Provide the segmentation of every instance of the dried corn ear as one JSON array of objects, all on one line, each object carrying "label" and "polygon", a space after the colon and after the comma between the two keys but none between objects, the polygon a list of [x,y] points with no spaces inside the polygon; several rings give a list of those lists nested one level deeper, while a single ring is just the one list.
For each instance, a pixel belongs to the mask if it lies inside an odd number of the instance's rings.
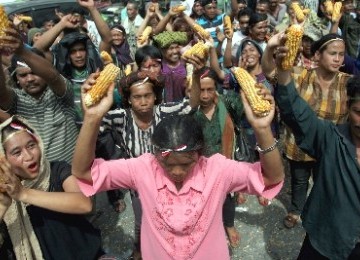
[{"label": "dried corn ear", "polygon": [[171,9],[173,12],[178,13],[182,12],[186,10],[186,6],[180,5],[176,5],[178,6],[173,6]]},{"label": "dried corn ear", "polygon": [[340,2],[335,2],[334,5],[332,15],[332,22],[338,22],[341,16],[341,14],[342,2],[338,1]]},{"label": "dried corn ear", "polygon": [[259,117],[263,117],[268,115],[271,109],[271,104],[268,100],[264,100],[257,92],[258,92],[257,84],[255,80],[245,69],[238,67],[233,70],[234,75],[246,97],[251,108],[254,114]]},{"label": "dried corn ear", "polygon": [[3,6],[0,6],[0,36],[4,36],[5,34],[5,32],[3,30],[10,27],[10,21],[8,19],[7,15]]},{"label": "dried corn ear", "polygon": [[200,25],[195,22],[193,25],[193,30],[197,33],[204,39],[210,39],[210,37],[211,37],[209,32],[207,31]]},{"label": "dried corn ear", "polygon": [[93,86],[86,94],[84,100],[85,105],[89,107],[90,106],[95,104],[98,103],[107,92],[109,87],[114,80],[116,79],[120,72],[120,68],[113,64],[114,63],[109,63],[100,73],[99,77],[96,79],[96,83]]},{"label": "dried corn ear", "polygon": [[305,16],[302,9],[299,4],[298,2],[293,2],[291,5],[292,8],[295,14],[296,18],[299,23],[301,23],[305,20]]},{"label": "dried corn ear", "polygon": [[[229,30],[232,34],[232,24],[230,16],[226,15],[225,15],[223,20],[223,24],[225,33],[226,33],[225,29]],[[225,35],[228,36],[230,35]]]},{"label": "dried corn ear", "polygon": [[209,46],[203,42],[201,41],[200,41],[197,43],[189,49],[183,53],[182,57],[185,58],[190,58],[195,54],[201,58],[207,58],[209,50]]},{"label": "dried corn ear", "polygon": [[108,52],[104,51],[101,51],[100,55],[102,60],[104,64],[113,63],[113,60],[111,56]]},{"label": "dried corn ear", "polygon": [[305,16],[309,14],[310,13],[310,9],[306,8],[304,10],[303,8],[303,13]]},{"label": "dried corn ear", "polygon": [[125,76],[129,75],[132,71],[131,65],[129,64],[127,64],[124,71]]},{"label": "dried corn ear", "polygon": [[[6,184],[7,180],[8,182],[8,177],[4,174],[0,174],[0,183],[2,184]],[[0,188],[0,192],[4,192],[6,191]]]},{"label": "dried corn ear", "polygon": [[147,42],[149,38],[151,33],[152,33],[152,28],[151,26],[147,26],[139,37],[138,40],[139,44],[143,44]]},{"label": "dried corn ear", "polygon": [[293,67],[294,63],[296,57],[301,44],[303,33],[303,27],[297,24],[293,24],[288,28],[286,33],[287,37],[285,44],[285,45],[288,49],[288,52],[284,58],[282,62],[282,67],[285,71]]},{"label": "dried corn ear", "polygon": [[334,5],[332,1],[333,0],[327,0],[324,2],[325,12],[326,13],[329,15],[332,15],[333,11]]},{"label": "dried corn ear", "polygon": [[31,16],[19,15],[18,18],[23,21],[29,23],[31,23],[33,20]]}]

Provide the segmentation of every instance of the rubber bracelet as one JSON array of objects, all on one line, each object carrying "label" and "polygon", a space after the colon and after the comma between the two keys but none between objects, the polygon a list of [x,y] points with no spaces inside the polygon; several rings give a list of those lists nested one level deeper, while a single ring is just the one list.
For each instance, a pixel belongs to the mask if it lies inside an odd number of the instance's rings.
[{"label": "rubber bracelet", "polygon": [[255,148],[257,152],[258,151],[261,154],[265,154],[272,151],[276,148],[278,144],[278,140],[276,139],[274,139],[274,144],[271,146],[265,149],[260,148],[258,144],[257,143]]}]

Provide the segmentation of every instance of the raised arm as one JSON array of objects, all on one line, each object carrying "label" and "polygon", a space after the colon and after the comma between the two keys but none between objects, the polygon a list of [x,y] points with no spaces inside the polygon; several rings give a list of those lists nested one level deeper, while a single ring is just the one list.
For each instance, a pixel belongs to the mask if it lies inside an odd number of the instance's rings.
[{"label": "raised arm", "polygon": [[176,15],[176,13],[171,10],[171,7],[169,11],[169,12],[161,19],[156,27],[153,31],[154,36],[155,35],[160,33],[164,31],[164,30],[171,31],[172,31],[172,26],[170,25],[170,21],[172,17]]},{"label": "raised arm", "polygon": [[[38,41],[35,42],[33,46],[38,49],[45,53],[50,53],[50,48],[54,43],[58,36],[62,33],[64,29],[68,28],[72,28],[73,29],[78,27],[79,26],[79,22],[77,17],[73,16],[72,14],[68,14],[68,15],[63,16],[59,22],[53,27],[47,31],[42,34],[39,38]],[[52,55],[48,55],[47,57],[51,57],[51,63],[52,61]]]},{"label": "raised arm", "polygon": [[0,38],[6,39],[6,43],[3,43],[3,45],[10,49],[14,50],[14,54],[22,58],[27,65],[32,69],[32,73],[42,78],[51,88],[54,93],[58,96],[63,96],[66,91],[66,84],[64,80],[60,74],[52,65],[48,60],[33,52],[29,49],[25,47],[17,31],[12,28],[5,29],[6,35]]},{"label": "raised arm", "polygon": [[[76,180],[74,176],[70,176],[65,180],[63,184],[65,192],[48,192],[24,187],[17,176],[12,172],[10,163],[6,161],[6,159],[2,158],[0,169],[1,174],[5,174],[8,179],[6,184],[0,184],[0,188],[5,189],[8,196],[17,201],[20,201],[24,203],[55,211],[64,213],[81,214],[89,213],[92,208],[92,203],[90,199],[84,196],[78,188]],[[0,205],[0,217],[2,210]]]},{"label": "raised arm", "polygon": [[[11,90],[11,86],[7,86],[9,85],[6,83],[10,82],[6,79],[5,72],[6,74],[5,70],[8,70],[4,67],[6,66],[1,66],[0,73],[0,107],[5,110],[8,110],[10,107],[12,103],[12,101],[14,97],[13,91]],[[0,44],[0,50],[3,50],[3,42],[1,43]],[[2,65],[2,55],[0,55],[0,62]],[[1,36],[0,38],[1,40]]]},{"label": "raised arm", "polygon": [[283,36],[285,32],[280,32],[271,37],[268,42],[261,59],[261,62],[262,70],[265,75],[267,79],[273,79],[276,73],[276,66],[274,58],[275,52],[278,47],[278,43]]},{"label": "raised arm", "polygon": [[[72,165],[72,171],[73,175],[80,179],[82,179],[92,183],[91,172],[91,168],[95,155],[96,142],[98,134],[102,119],[111,107],[113,100],[113,96],[114,84],[112,84],[108,91],[106,96],[96,105],[89,107],[83,106],[84,117],[83,122],[77,141],[75,148]],[[90,75],[88,79],[82,87],[82,99],[83,101],[86,92],[93,85],[98,74],[95,73]]]},{"label": "raised arm", "polygon": [[263,177],[265,186],[271,186],[283,181],[285,175],[284,173],[284,169],[280,152],[278,148],[277,142],[274,138],[271,129],[271,123],[273,119],[275,112],[275,104],[274,99],[269,90],[264,88],[259,90],[259,94],[265,99],[271,103],[271,110],[268,116],[262,117],[258,117],[253,113],[243,92],[241,92],[241,96],[244,107],[244,110],[248,121],[251,125],[255,135],[258,147],[264,152],[259,151]]},{"label": "raised arm", "polygon": [[77,0],[80,5],[89,10],[90,15],[92,18],[101,37],[101,40],[99,48],[100,52],[102,51],[106,51],[109,53],[111,52],[112,38],[111,32],[109,27],[102,17],[95,5],[94,0]]}]

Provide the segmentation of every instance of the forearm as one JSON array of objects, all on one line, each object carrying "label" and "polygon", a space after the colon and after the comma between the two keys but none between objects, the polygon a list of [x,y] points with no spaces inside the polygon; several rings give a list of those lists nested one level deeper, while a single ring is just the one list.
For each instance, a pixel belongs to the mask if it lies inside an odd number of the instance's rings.
[{"label": "forearm", "polygon": [[[276,184],[280,182],[284,179],[284,170],[281,155],[276,144],[275,149],[271,151],[264,154],[260,153],[260,160],[262,168],[262,172],[265,186],[268,186]],[[259,130],[254,130],[256,139],[259,147],[264,150],[275,145],[275,140],[272,133],[270,125],[269,127]]]},{"label": "forearm", "polygon": [[169,13],[167,14],[166,14],[164,18],[160,20],[158,24],[154,30],[153,29],[153,34],[155,35],[160,33],[163,32],[169,23],[171,17]]},{"label": "forearm", "polygon": [[267,78],[271,78],[273,77],[276,70],[276,65],[273,57],[275,49],[274,47],[266,47],[266,48],[262,56],[261,61],[262,70],[265,75]]},{"label": "forearm", "polygon": [[231,52],[232,44],[232,39],[227,39],[224,55],[224,66],[225,68],[229,68],[232,67],[232,59],[231,55],[232,56]]},{"label": "forearm", "polygon": [[84,120],[79,134],[75,148],[72,164],[72,174],[78,178],[86,180],[92,183],[91,172],[91,167],[93,162],[95,158],[95,154],[96,142],[99,130],[101,123],[101,118],[99,118],[88,116],[84,116]]},{"label": "forearm", "polygon": [[58,212],[72,214],[84,214],[89,213],[92,209],[92,204],[91,199],[86,197],[80,192],[48,192],[32,189],[24,189],[19,199],[21,202],[33,205],[39,207]]},{"label": "forearm", "polygon": [[218,77],[220,80],[224,80],[225,76],[223,71],[220,66],[218,60],[218,58],[215,47],[214,49],[212,46],[210,49],[210,65],[212,69],[216,72]]},{"label": "forearm", "polygon": [[192,85],[190,95],[190,106],[193,108],[195,108],[199,106],[200,104],[200,73],[196,71],[194,71],[192,78]]},{"label": "forearm", "polygon": [[338,34],[339,22],[332,22],[331,25],[329,33]]},{"label": "forearm", "polygon": [[104,50],[110,53],[112,41],[112,37],[110,29],[108,25],[101,16],[99,12],[96,7],[93,7],[88,9],[92,18],[101,37],[103,44],[104,42],[103,46],[105,45],[109,45],[104,47]]},{"label": "forearm", "polygon": [[44,52],[47,52],[54,43],[57,38],[65,28],[64,24],[61,21],[58,23],[53,27],[49,30],[42,34],[40,38],[34,43],[33,47],[34,47]]}]

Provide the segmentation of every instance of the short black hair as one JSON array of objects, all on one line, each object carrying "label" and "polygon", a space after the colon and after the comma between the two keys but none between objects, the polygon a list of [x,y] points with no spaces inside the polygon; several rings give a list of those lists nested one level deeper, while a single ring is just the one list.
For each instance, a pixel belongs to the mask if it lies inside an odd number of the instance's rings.
[{"label": "short black hair", "polygon": [[146,45],[136,50],[136,54],[135,52],[135,61],[139,69],[140,69],[141,66],[143,62],[149,59],[157,59],[162,60],[163,58],[161,51],[156,47],[152,45]]},{"label": "short black hair", "polygon": [[321,53],[325,50],[328,44],[329,43],[333,40],[334,40],[338,39],[343,41],[345,45],[345,43],[343,39],[340,35],[334,33],[328,34],[327,34],[322,37],[318,40],[314,42],[311,46],[311,52],[313,56],[318,50]]},{"label": "short black hair", "polygon": [[155,147],[155,154],[163,149],[175,149],[182,146],[186,146],[186,148],[182,151],[186,152],[191,151],[199,151],[200,154],[202,154],[202,150],[204,146],[204,138],[202,128],[196,119],[191,115],[179,115],[175,115],[169,116],[161,120],[159,124],[155,127],[154,132],[152,138],[152,142]]},{"label": "short black hair", "polygon": [[237,18],[239,21],[240,17],[247,16],[252,17],[250,16],[254,13],[253,12],[250,8],[247,7],[243,9],[238,12]]},{"label": "short black hair", "polygon": [[349,107],[355,102],[360,98],[360,76],[358,75],[355,76],[349,79],[346,85],[347,90],[348,102],[348,107]]}]

